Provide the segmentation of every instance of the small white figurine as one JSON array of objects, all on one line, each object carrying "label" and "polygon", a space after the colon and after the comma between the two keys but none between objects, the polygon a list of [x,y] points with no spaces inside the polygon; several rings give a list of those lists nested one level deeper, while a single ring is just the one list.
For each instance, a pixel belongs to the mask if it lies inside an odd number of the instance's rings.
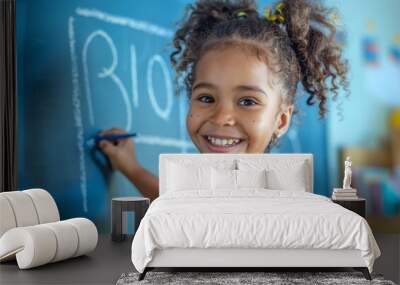
[{"label": "small white figurine", "polygon": [[351,186],[352,172],[351,168],[352,162],[350,157],[349,156],[346,158],[345,165],[344,177],[343,184],[343,189],[352,189]]}]

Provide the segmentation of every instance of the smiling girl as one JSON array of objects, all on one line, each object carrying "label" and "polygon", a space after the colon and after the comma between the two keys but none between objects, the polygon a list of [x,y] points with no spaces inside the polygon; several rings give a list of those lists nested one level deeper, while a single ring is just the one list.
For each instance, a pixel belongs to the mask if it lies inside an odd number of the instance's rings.
[{"label": "smiling girl", "polygon": [[[183,77],[190,101],[190,107],[187,117],[187,128],[190,136],[200,153],[261,153],[268,152],[277,144],[278,138],[287,132],[293,114],[297,112],[293,106],[299,83],[308,94],[307,104],[312,105],[318,100],[320,117],[324,117],[326,110],[326,103],[330,92],[336,100],[339,84],[346,88],[347,64],[341,58],[341,51],[335,40],[335,28],[332,22],[333,16],[329,11],[319,4],[305,0],[286,0],[276,5],[275,10],[268,10],[260,15],[253,0],[232,1],[222,0],[200,0],[194,5],[189,5],[184,20],[175,35],[173,42],[175,49],[171,56],[171,61],[178,74],[178,78]],[[114,168],[126,175],[143,195],[153,200],[158,196],[158,178],[141,166],[135,158],[135,149],[132,139],[121,140],[115,145],[106,141],[101,142],[100,147],[109,158]],[[125,133],[120,129],[114,128],[102,132],[102,134]]]}]

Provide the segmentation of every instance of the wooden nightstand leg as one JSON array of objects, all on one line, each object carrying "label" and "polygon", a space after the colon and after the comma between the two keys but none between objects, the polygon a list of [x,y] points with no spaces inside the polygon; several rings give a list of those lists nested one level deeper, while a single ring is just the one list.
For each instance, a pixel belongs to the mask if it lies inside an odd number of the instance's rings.
[{"label": "wooden nightstand leg", "polygon": [[371,276],[367,267],[355,267],[354,269],[358,271],[361,271],[363,274],[365,278],[365,279],[370,280],[372,280]]},{"label": "wooden nightstand leg", "polygon": [[112,240],[115,241],[121,241],[123,240],[122,227],[122,203],[117,201],[112,201],[112,226],[111,224],[112,230]]},{"label": "wooden nightstand leg", "polygon": [[142,205],[136,205],[135,208],[135,220],[134,227],[135,225],[134,233],[136,233],[138,229],[140,222],[143,217],[141,206]]},{"label": "wooden nightstand leg", "polygon": [[139,225],[145,214],[149,206],[149,202],[147,201],[143,201],[145,202],[137,203],[135,206],[135,210],[134,208],[135,214],[135,234],[138,229]]}]

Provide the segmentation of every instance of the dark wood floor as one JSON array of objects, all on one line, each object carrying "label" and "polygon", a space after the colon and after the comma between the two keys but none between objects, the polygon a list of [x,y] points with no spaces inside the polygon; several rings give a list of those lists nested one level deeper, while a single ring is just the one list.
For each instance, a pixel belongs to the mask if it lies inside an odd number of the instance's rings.
[{"label": "dark wood floor", "polygon": [[[100,235],[97,249],[87,256],[83,256],[27,270],[19,270],[16,261],[0,264],[0,285],[17,284],[115,284],[122,273],[135,271],[130,258],[131,248],[132,236],[123,242],[118,243],[112,242],[109,235]],[[374,268],[374,273],[379,273],[384,275],[385,279],[392,280],[397,284],[400,280],[400,235],[388,235],[376,234],[375,237],[383,254],[376,262]]]},{"label": "dark wood floor", "polygon": [[115,284],[122,273],[135,271],[130,257],[132,236],[123,242],[116,243],[111,241],[110,235],[100,235],[98,244],[95,250],[86,256],[79,257],[45,265],[36,268],[25,270],[19,270],[16,261],[4,263],[0,263],[0,285],[17,284]]}]

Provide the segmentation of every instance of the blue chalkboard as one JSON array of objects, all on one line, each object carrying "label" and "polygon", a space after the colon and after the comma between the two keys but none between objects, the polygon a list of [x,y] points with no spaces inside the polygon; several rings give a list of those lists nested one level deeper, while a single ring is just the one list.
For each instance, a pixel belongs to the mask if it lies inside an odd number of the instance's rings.
[{"label": "blue chalkboard", "polygon": [[[85,142],[100,130],[112,127],[118,127],[140,134],[134,139],[138,159],[145,168],[158,174],[158,154],[163,153],[197,152],[186,131],[185,118],[188,106],[185,94],[175,95],[174,72],[169,62],[170,45],[176,22],[181,19],[186,4],[193,1],[165,0],[138,1],[78,0],[63,1],[43,0],[17,0],[17,40],[19,135],[19,189],[41,187],[51,192],[58,205],[62,218],[82,216],[90,218],[96,223],[100,231],[109,232],[110,201],[112,197],[129,195],[138,197],[141,193],[121,174],[104,167],[104,156],[86,146]],[[317,120],[317,112],[305,107],[307,114],[303,119],[303,126],[293,127],[291,133],[284,140],[281,152],[310,152],[315,154],[316,180],[314,185],[317,193],[327,193],[326,159],[325,123]]]}]

